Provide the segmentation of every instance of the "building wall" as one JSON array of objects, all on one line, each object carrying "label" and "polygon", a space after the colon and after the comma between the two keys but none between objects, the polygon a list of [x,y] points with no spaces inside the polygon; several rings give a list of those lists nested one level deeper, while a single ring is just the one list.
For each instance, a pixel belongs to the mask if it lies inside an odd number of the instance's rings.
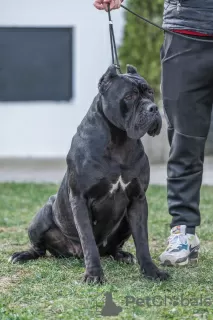
[{"label": "building wall", "polygon": [[[74,134],[78,125],[88,109],[93,99],[97,92],[97,86],[99,79],[111,62],[107,16],[106,12],[99,12],[93,6],[93,0],[80,2],[81,1],[65,0],[61,1],[55,0],[1,0],[0,21],[0,27],[63,27],[74,27],[74,72],[73,76],[74,90],[74,98],[69,102],[28,102],[0,103],[0,157],[63,157],[67,154],[73,134]],[[120,43],[122,32],[123,21],[122,16],[123,12],[120,10],[112,13],[117,42]]]}]

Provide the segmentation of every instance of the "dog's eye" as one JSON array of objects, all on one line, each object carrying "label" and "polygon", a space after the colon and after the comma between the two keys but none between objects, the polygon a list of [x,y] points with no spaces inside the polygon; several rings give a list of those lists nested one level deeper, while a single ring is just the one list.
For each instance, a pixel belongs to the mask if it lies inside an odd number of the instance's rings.
[{"label": "dog's eye", "polygon": [[154,95],[154,93],[153,89],[149,88],[148,87],[147,91],[150,95]]},{"label": "dog's eye", "polygon": [[126,95],[125,98],[127,100],[131,100],[135,97],[134,96],[133,94],[129,94],[131,95]]},{"label": "dog's eye", "polygon": [[132,100],[136,98],[138,93],[136,92],[132,92],[134,93],[128,94],[125,96],[125,100],[129,100],[128,101]]}]

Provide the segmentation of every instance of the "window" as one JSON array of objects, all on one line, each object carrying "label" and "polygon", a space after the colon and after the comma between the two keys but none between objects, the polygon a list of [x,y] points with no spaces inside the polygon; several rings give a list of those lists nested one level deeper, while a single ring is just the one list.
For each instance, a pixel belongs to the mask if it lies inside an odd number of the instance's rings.
[{"label": "window", "polygon": [[1,28],[0,29],[0,101],[69,101],[73,96],[72,80],[73,32],[72,28]]}]

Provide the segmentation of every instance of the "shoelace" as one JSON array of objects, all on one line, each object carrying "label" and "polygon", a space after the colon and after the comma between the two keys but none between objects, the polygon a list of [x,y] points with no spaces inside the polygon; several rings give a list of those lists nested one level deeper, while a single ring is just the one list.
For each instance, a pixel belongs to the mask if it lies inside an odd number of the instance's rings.
[{"label": "shoelace", "polygon": [[185,235],[183,234],[173,234],[169,236],[168,241],[168,248],[178,248],[178,246],[182,244],[186,244]]}]

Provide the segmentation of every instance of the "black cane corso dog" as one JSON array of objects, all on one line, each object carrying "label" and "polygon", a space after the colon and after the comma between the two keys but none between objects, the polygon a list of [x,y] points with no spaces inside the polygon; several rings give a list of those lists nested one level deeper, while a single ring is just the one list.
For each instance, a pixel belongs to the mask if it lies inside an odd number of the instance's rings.
[{"label": "black cane corso dog", "polygon": [[118,73],[116,67],[112,64],[101,78],[99,84],[99,91],[86,115],[79,126],[75,135],[72,140],[71,147],[66,159],[67,163],[67,170],[57,194],[50,197],[48,201],[34,218],[29,229],[29,236],[32,247],[27,251],[14,253],[10,259],[14,263],[43,257],[47,250],[56,257],[84,257],[86,269],[84,280],[89,283],[101,283],[104,279],[103,272],[100,261],[100,256],[112,256],[115,260],[130,263],[134,262],[134,257],[130,253],[123,251],[122,247],[132,234],[135,243],[137,259],[141,270],[147,277],[162,280],[167,279],[168,274],[158,269],[151,259],[149,250],[147,225],[148,211],[146,196],[146,191],[148,187],[150,171],[148,159],[144,151],[140,138],[147,133],[152,136],[159,134],[162,126],[162,120],[154,99],[153,92],[146,80],[139,75],[133,66],[128,65],[126,74]]}]

